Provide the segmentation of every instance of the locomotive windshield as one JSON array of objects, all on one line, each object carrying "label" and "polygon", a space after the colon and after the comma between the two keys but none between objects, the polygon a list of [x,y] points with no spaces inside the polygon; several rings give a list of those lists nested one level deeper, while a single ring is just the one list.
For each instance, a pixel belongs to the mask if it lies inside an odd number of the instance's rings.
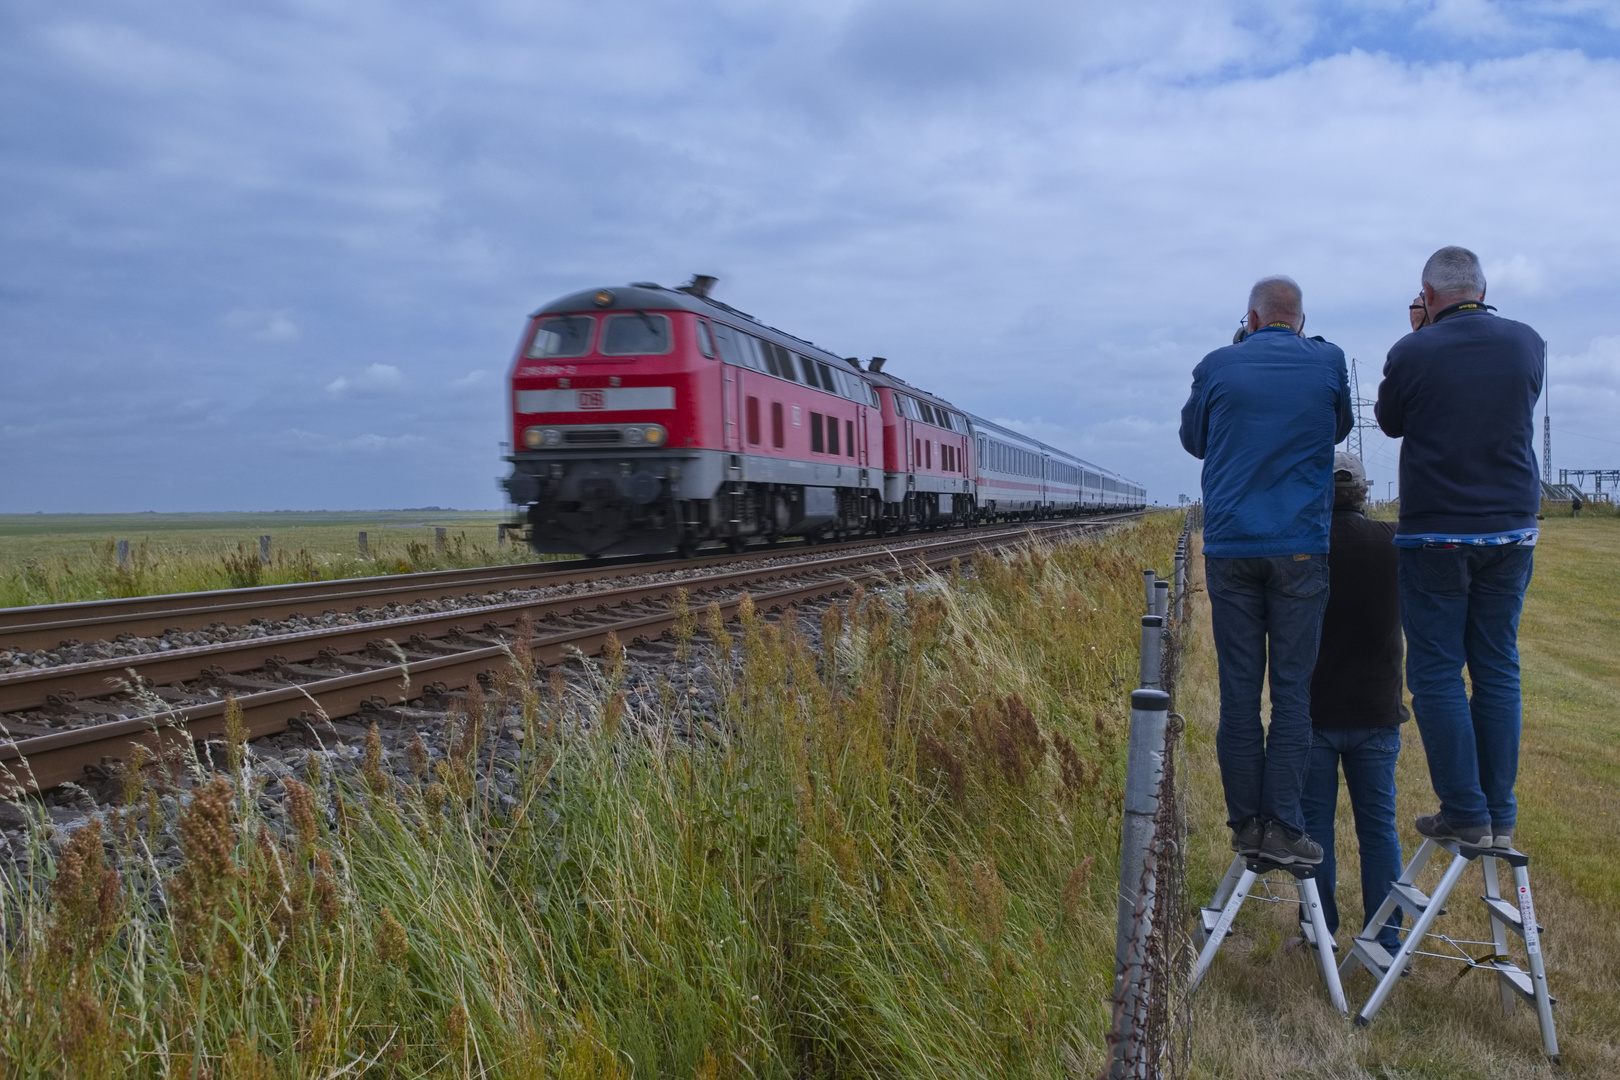
[{"label": "locomotive windshield", "polygon": [[604,355],[640,355],[661,354],[667,352],[670,346],[669,320],[665,315],[639,312],[629,314],[614,314],[606,318],[600,352]]},{"label": "locomotive windshield", "polygon": [[558,316],[541,319],[527,354],[527,358],[574,357],[584,355],[588,350],[595,320],[588,316]]}]

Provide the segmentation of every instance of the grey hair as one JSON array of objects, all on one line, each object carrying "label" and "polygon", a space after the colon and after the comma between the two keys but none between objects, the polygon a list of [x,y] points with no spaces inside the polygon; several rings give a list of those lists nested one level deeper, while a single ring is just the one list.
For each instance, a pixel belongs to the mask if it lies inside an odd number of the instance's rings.
[{"label": "grey hair", "polygon": [[1486,290],[1486,280],[1478,257],[1471,250],[1458,246],[1447,246],[1438,250],[1427,260],[1422,273],[1422,283],[1431,287],[1438,295],[1447,297],[1460,296],[1475,298],[1483,296]]},{"label": "grey hair", "polygon": [[1293,279],[1284,275],[1273,275],[1261,279],[1254,284],[1249,295],[1249,309],[1258,315],[1262,324],[1279,321],[1295,323],[1303,316],[1302,289]]}]

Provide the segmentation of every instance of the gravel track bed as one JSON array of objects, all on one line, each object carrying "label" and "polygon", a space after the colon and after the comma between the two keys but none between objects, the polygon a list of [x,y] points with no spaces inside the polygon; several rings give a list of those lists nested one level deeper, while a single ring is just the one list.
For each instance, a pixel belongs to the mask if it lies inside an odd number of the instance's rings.
[{"label": "gravel track bed", "polygon": [[[154,636],[123,635],[109,640],[65,643],[54,650],[0,650],[0,674],[155,653],[292,634],[330,628],[388,622],[411,616],[475,609],[500,604],[587,595],[608,590],[668,581],[679,582],[742,569],[766,569],[853,553],[848,551],[835,553],[815,547],[786,548],[780,556],[595,580],[418,601],[409,605],[392,604],[346,612],[328,611],[316,616],[296,615],[281,619],[255,619],[244,625],[216,624],[200,630],[170,632]],[[887,548],[897,553],[938,541],[951,534],[931,533],[888,543]],[[1020,529],[962,534],[962,538],[993,538]]]},{"label": "gravel track bed", "polygon": [[[374,723],[383,745],[383,767],[403,788],[420,784],[411,766],[411,744],[421,740],[431,772],[464,734],[469,713],[482,712],[488,721],[476,752],[477,798],[504,810],[516,805],[519,765],[526,736],[516,706],[499,715],[489,715],[499,699],[495,693],[472,687],[336,720],[296,725],[284,733],[255,740],[246,746],[247,774],[264,820],[286,837],[292,834],[284,805],[287,777],[309,782],[314,774],[359,783],[367,736]],[[100,782],[58,787],[38,796],[0,803],[0,872],[27,863],[31,830],[57,851],[72,833],[97,818],[110,838],[115,814],[133,815],[148,844],[150,861],[165,872],[179,864],[180,852],[176,820],[190,790],[204,781],[203,769],[191,769],[168,779],[155,772],[148,783],[152,794],[142,806],[118,807],[124,778],[112,775]],[[664,731],[676,738],[688,738],[716,717],[716,660],[710,636],[700,629],[691,641],[687,660],[678,659],[676,643],[665,639],[626,644],[622,687],[626,703],[623,724]],[[603,658],[577,658],[536,672],[536,683],[561,727],[597,723],[608,675]],[[821,649],[821,615],[830,604],[847,598],[829,598],[795,607],[801,633],[819,653]],[[741,672],[741,642],[735,639],[729,662],[733,676]],[[203,767],[224,761],[224,747],[209,745]],[[899,597],[900,586],[869,588],[865,595]],[[561,682],[561,707],[551,704],[558,686]],[[109,838],[109,858],[119,854]]]}]

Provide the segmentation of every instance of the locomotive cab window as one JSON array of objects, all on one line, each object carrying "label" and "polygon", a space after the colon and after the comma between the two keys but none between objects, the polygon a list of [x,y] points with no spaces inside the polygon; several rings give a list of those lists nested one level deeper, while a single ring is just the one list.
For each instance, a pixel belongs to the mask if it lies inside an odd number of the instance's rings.
[{"label": "locomotive cab window", "polygon": [[669,351],[671,343],[669,323],[667,316],[642,312],[616,314],[606,317],[600,351],[604,355],[622,356],[663,354]]},{"label": "locomotive cab window", "polygon": [[556,316],[541,319],[526,355],[529,358],[570,357],[582,356],[588,351],[595,322],[591,316]]},{"label": "locomotive cab window", "polygon": [[712,358],[717,354],[707,321],[699,318],[696,323],[699,349],[705,357]]}]

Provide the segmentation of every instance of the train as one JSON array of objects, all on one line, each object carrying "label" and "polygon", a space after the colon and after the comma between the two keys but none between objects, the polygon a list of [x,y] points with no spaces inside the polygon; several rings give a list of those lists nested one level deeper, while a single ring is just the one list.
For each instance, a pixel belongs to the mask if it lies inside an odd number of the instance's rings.
[{"label": "train", "polygon": [[509,372],[512,473],[501,482],[540,553],[584,555],[682,553],[719,545],[733,549],[792,536],[831,540],[970,524],[1140,509],[1146,490],[1132,480],[972,413],[885,370],[886,359],[842,357],[714,299],[715,277],[701,274],[677,289],[644,282],[572,293],[531,314]]}]

